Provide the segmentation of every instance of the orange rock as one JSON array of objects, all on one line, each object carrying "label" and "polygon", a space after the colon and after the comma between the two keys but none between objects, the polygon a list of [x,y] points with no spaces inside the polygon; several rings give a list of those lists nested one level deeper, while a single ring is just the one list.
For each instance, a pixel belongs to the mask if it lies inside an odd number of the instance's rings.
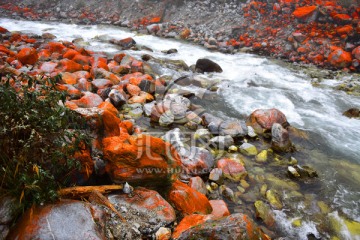
[{"label": "orange rock", "polygon": [[180,160],[179,156],[173,147],[169,143],[165,142],[161,139],[146,135],[129,136],[126,130],[121,128],[120,136],[116,137],[109,137],[102,140],[103,145],[104,159],[107,160],[106,170],[107,172],[114,182],[128,182],[146,184],[166,184],[173,179],[177,177],[180,165]]},{"label": "orange rock", "polygon": [[223,217],[231,215],[228,209],[227,204],[222,200],[209,200],[210,204],[213,210],[211,214],[211,218],[214,219],[220,218]]},{"label": "orange rock", "polygon": [[85,92],[83,97],[81,99],[77,100],[71,100],[75,103],[80,107],[85,108],[90,108],[99,106],[103,101],[99,95],[89,92]]},{"label": "orange rock", "polygon": [[72,72],[81,71],[83,66],[77,63],[72,60],[64,59],[62,59],[58,64],[57,68],[58,67],[61,71],[68,72]]},{"label": "orange rock", "polygon": [[39,56],[39,60],[47,60],[49,59],[51,55],[50,51],[46,49],[43,49],[39,51],[38,56]]},{"label": "orange rock", "polygon": [[127,92],[132,96],[137,96],[139,95],[141,90],[138,86],[130,84],[129,83],[126,87]]},{"label": "orange rock", "polygon": [[360,46],[356,47],[354,50],[353,48],[352,55],[353,55],[355,59],[360,60]]},{"label": "orange rock", "polygon": [[5,34],[5,33],[9,32],[7,29],[0,26],[0,32],[1,34]]},{"label": "orange rock", "polygon": [[121,63],[122,59],[127,55],[123,53],[119,53],[119,54],[114,55],[113,59],[117,62],[120,63]]},{"label": "orange rock", "polygon": [[51,53],[57,52],[58,53],[62,53],[65,48],[66,48],[62,43],[56,42],[50,42],[45,45],[44,49],[48,49]]},{"label": "orange rock", "polygon": [[247,125],[249,125],[253,127],[256,132],[260,134],[267,130],[271,130],[273,124],[276,123],[283,125],[283,127],[287,127],[289,125],[285,116],[280,110],[274,108],[272,109],[259,109],[253,112],[249,117],[247,121]]},{"label": "orange rock", "polygon": [[33,65],[38,61],[38,55],[36,49],[32,48],[24,48],[20,50],[20,51],[17,55],[18,60],[22,63],[24,64],[28,64]]},{"label": "orange rock", "polygon": [[79,54],[76,50],[72,49],[69,49],[64,53],[63,58],[67,58],[71,60],[77,55]]},{"label": "orange rock", "polygon": [[303,6],[305,7],[300,7],[295,10],[292,14],[297,18],[305,18],[312,14],[317,8],[316,6]]},{"label": "orange rock", "polygon": [[73,85],[77,83],[76,75],[75,77],[74,74],[68,72],[64,72],[62,73],[61,74],[61,75],[63,83],[68,84],[69,84]]},{"label": "orange rock", "polygon": [[180,33],[180,37],[183,39],[187,39],[190,35],[191,33],[190,29],[186,28]]},{"label": "orange rock", "polygon": [[168,195],[168,201],[173,204],[176,209],[182,213],[188,215],[196,213],[204,214],[208,214],[212,212],[212,208],[207,197],[203,194],[193,189],[184,183],[183,183],[178,180],[173,183]]},{"label": "orange rock", "polygon": [[66,101],[65,104],[66,107],[72,110],[74,110],[78,108],[78,107],[74,102],[70,101]]},{"label": "orange rock", "polygon": [[143,66],[143,62],[135,60],[133,60],[131,64],[131,71],[132,73],[139,72],[143,73],[144,71]]},{"label": "orange rock", "polygon": [[338,68],[343,68],[348,67],[350,66],[352,62],[352,58],[351,53],[347,52],[342,49],[338,49],[336,50],[331,52],[328,57],[328,61],[333,67]]},{"label": "orange rock", "polygon": [[353,31],[353,27],[350,25],[347,25],[339,27],[336,28],[336,32],[340,35],[346,34],[347,35]]},{"label": "orange rock", "polygon": [[189,215],[184,217],[181,221],[176,227],[172,235],[172,238],[175,239],[179,238],[182,232],[183,232],[193,227],[205,222],[207,220],[207,216],[203,215],[195,214],[191,215]]},{"label": "orange rock", "polygon": [[351,21],[352,19],[349,15],[345,14],[337,14],[333,17],[334,19],[335,20],[345,22]]},{"label": "orange rock", "polygon": [[90,63],[90,58],[87,56],[82,55],[80,54],[76,54],[73,58],[72,60],[77,63],[83,65],[89,65]]}]

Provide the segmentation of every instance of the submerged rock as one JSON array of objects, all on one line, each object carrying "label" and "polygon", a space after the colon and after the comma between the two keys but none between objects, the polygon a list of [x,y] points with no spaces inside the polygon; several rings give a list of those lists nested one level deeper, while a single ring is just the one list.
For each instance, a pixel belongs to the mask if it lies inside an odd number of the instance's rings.
[{"label": "submerged rock", "polygon": [[234,181],[239,181],[247,176],[247,173],[245,167],[241,164],[231,159],[227,158],[223,158],[219,160],[218,159],[217,166],[220,170],[221,169],[224,176],[224,177]]},{"label": "submerged rock", "polygon": [[249,143],[243,143],[240,147],[240,152],[246,155],[247,156],[256,156],[258,153],[257,148],[253,145]]},{"label": "submerged rock", "polygon": [[292,145],[290,140],[288,131],[284,128],[283,129],[282,125],[278,123],[274,123],[271,130],[272,142],[272,149],[276,151],[282,152],[286,152],[290,150]]},{"label": "submerged rock", "polygon": [[205,222],[203,217],[198,215],[198,217],[193,219],[197,219],[197,224],[191,224],[197,227],[190,227],[186,230],[173,236],[174,239],[183,239],[181,240],[190,239],[261,239],[259,240],[271,239],[266,235],[265,235],[259,227],[246,215],[239,213],[224,217],[217,220],[209,220]]},{"label": "submerged rock", "polygon": [[270,208],[267,204],[260,200],[259,200],[254,203],[254,204],[256,212],[256,217],[262,219],[264,222],[268,227],[272,227],[275,223],[274,215],[273,214]]}]

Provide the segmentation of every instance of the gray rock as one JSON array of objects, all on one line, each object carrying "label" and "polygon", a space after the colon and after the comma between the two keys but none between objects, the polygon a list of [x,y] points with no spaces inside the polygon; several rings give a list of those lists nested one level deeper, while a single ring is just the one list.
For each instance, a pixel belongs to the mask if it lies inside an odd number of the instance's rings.
[{"label": "gray rock", "polygon": [[[227,239],[231,240],[240,239],[263,239],[261,230],[252,222],[251,217],[240,213],[232,214],[232,215],[215,220],[209,220],[204,223],[188,229],[181,233],[181,235],[177,238],[178,240],[199,239],[209,239],[211,235],[211,239]],[[248,224],[252,224],[254,231],[247,231]],[[248,221],[244,221],[245,218]]]},{"label": "gray rock", "polygon": [[245,122],[241,122],[237,120],[226,120],[222,122],[219,127],[219,134],[223,136],[228,135],[229,135],[234,138],[243,137],[246,135],[247,135],[247,128],[245,124]]},{"label": "gray rock", "polygon": [[283,128],[281,124],[277,123],[274,123],[271,130],[272,140],[272,148],[277,151],[284,152],[289,151],[292,145],[290,140],[288,131],[284,128]]},{"label": "gray rock", "polygon": [[151,115],[151,111],[154,105],[155,105],[155,101],[151,102],[146,104],[145,103],[143,107],[145,115],[149,117]]},{"label": "gray rock", "polygon": [[188,146],[184,144],[185,140],[185,136],[178,127],[174,129],[169,131],[161,138],[165,141],[171,143],[172,146],[179,152],[183,152],[182,149],[185,148],[189,148]]},{"label": "gray rock", "polygon": [[214,158],[212,154],[207,150],[202,148],[192,146],[191,148],[190,146],[189,152],[185,155],[181,156],[181,161],[183,170],[180,175],[180,178],[184,180],[189,180],[191,177],[198,176],[208,175],[211,169],[214,165]]},{"label": "gray rock", "polygon": [[230,146],[234,144],[234,142],[233,138],[229,135],[225,136],[218,136],[211,139],[210,138],[209,145],[221,150],[229,148]]},{"label": "gray rock", "polygon": [[247,126],[248,134],[249,137],[253,138],[257,137],[257,135],[255,131],[251,126]]},{"label": "gray rock", "polygon": [[127,102],[125,97],[124,94],[119,91],[115,89],[112,89],[109,94],[109,97],[112,104],[117,108],[119,108],[123,106]]},{"label": "gray rock", "polygon": [[203,144],[207,144],[211,137],[212,136],[208,129],[198,129],[194,134],[194,139],[195,141]]},{"label": "gray rock", "polygon": [[[9,234],[9,239],[20,239],[20,236],[25,236],[29,239],[37,239],[41,240],[56,239],[105,239],[104,232],[100,226],[104,226],[104,220],[99,218],[95,221],[92,214],[94,211],[94,216],[100,216],[104,213],[99,209],[95,212],[89,203],[78,201],[63,201],[56,204],[47,205],[43,207],[36,207],[31,214],[29,209]],[[94,222],[99,222],[99,227],[98,225]],[[32,228],[30,232],[28,226]]]},{"label": "gray rock", "polygon": [[11,221],[15,219],[14,210],[16,213],[16,208],[18,208],[19,207],[17,203],[18,202],[16,199],[9,197],[2,197],[0,200],[0,225],[5,225],[11,223]]},{"label": "gray rock", "polygon": [[207,194],[207,191],[206,186],[203,180],[198,176],[190,178],[189,183],[188,185],[192,188],[205,195]]},{"label": "gray rock", "polygon": [[243,143],[240,147],[240,152],[248,156],[255,156],[259,153],[258,152],[255,146],[249,143]]},{"label": "gray rock", "polygon": [[168,126],[172,124],[173,122],[174,124],[174,116],[171,110],[169,110],[165,112],[160,116],[159,121],[159,125],[162,126]]},{"label": "gray rock", "polygon": [[215,168],[213,169],[212,169],[209,176],[209,180],[216,182],[220,182],[222,178],[222,176],[223,174],[221,169],[219,168]]}]

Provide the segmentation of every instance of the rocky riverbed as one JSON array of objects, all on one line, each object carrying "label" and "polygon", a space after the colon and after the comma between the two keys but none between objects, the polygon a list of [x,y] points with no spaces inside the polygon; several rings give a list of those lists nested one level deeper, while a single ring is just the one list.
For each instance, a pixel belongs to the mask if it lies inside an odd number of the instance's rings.
[{"label": "rocky riverbed", "polygon": [[[359,181],[359,165],[333,160],[325,161],[321,151],[313,147],[311,135],[290,125],[285,114],[279,109],[254,109],[250,115],[233,118],[225,114],[213,114],[217,109],[215,102],[221,105],[222,100],[218,90],[224,82],[210,76],[223,70],[221,65],[209,59],[198,59],[192,67],[183,61],[166,59],[166,53],[176,54],[175,50],[164,51],[164,58],[154,57],[151,48],[137,44],[133,38],[114,39],[110,41],[118,49],[111,54],[87,50],[81,40],[75,39],[71,42],[53,40],[56,36],[45,32],[41,35],[26,34],[19,32],[10,32],[1,27],[2,80],[12,76],[14,86],[29,84],[23,74],[29,75],[40,80],[39,76],[52,77],[61,74],[56,83],[59,91],[67,92],[67,99],[63,104],[85,118],[93,135],[91,148],[78,158],[89,174],[81,174],[74,183],[86,185],[105,176],[109,177],[107,184],[117,184],[122,186],[122,191],[101,195],[91,194],[82,201],[63,199],[59,202],[29,209],[13,227],[10,206],[18,200],[3,198],[1,206],[3,237],[25,239],[36,237],[41,239],[58,238],[131,239],[189,239],[213,236],[217,239],[267,239],[284,237],[302,239],[336,238],[355,239],[359,236],[359,222],[334,204],[331,199],[317,193],[327,188],[323,168],[314,169],[313,164],[344,169],[340,173],[345,182]],[[146,52],[141,58],[132,56],[126,52],[130,50],[136,53],[140,49]]]}]

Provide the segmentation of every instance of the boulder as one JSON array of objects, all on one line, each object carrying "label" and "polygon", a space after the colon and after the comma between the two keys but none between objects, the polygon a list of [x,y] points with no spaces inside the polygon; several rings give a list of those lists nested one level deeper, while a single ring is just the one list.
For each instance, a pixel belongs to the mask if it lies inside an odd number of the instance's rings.
[{"label": "boulder", "polygon": [[17,55],[17,59],[23,64],[26,65],[24,64],[34,65],[38,60],[38,54],[35,48],[22,48]]},{"label": "boulder", "polygon": [[201,193],[205,195],[207,194],[207,191],[206,186],[204,182],[200,177],[197,176],[195,177],[190,178],[188,185],[192,188]]},{"label": "boulder", "polygon": [[[165,226],[175,221],[176,217],[175,211],[171,205],[157,192],[153,190],[145,189],[147,188],[137,187],[131,195],[125,194],[113,194],[108,196],[109,201],[118,208],[121,209],[126,208],[130,212],[137,212],[142,214],[140,215],[145,215],[148,220],[152,218],[156,219],[156,225],[154,225],[152,230],[159,228],[161,226]],[[147,221],[144,219],[145,222],[149,222]]]},{"label": "boulder", "polygon": [[103,144],[104,160],[107,160],[106,170],[113,181],[117,183],[125,182],[136,183],[143,185],[149,184],[150,185],[164,185],[168,184],[170,180],[176,178],[180,167],[180,161],[179,156],[175,149],[168,143],[164,142],[162,139],[146,135],[129,136],[126,131],[122,131],[119,136],[111,137],[103,139]]},{"label": "boulder", "polygon": [[[100,219],[95,220],[95,211],[89,203],[78,201],[62,201],[58,203],[38,207],[34,207],[25,212],[22,217],[11,231],[8,239],[37,239],[41,240],[54,239],[98,239],[100,240],[105,239],[104,229],[99,226],[104,226],[104,222]],[[97,221],[99,225],[96,224]]]},{"label": "boulder", "polygon": [[99,95],[89,92],[84,92],[82,97],[78,100],[72,100],[78,107],[83,108],[90,108],[99,106],[103,101],[101,97]]},{"label": "boulder", "polygon": [[124,39],[118,40],[114,39],[110,40],[110,43],[115,44],[119,46],[124,50],[129,49],[136,45],[136,41],[133,38],[129,37]]},{"label": "boulder", "polygon": [[176,209],[182,213],[186,215],[197,213],[204,214],[208,214],[212,212],[212,208],[208,200],[205,195],[191,188],[187,185],[178,180],[173,183],[168,195],[168,201],[173,204]]},{"label": "boulder", "polygon": [[207,150],[202,148],[191,146],[186,153],[187,154],[182,154],[181,158],[182,170],[180,177],[184,180],[187,180],[194,176],[201,176],[205,175],[209,173],[214,164],[214,158],[212,154]]},{"label": "boulder", "polygon": [[352,57],[350,52],[347,52],[340,48],[337,48],[337,49],[333,51],[329,54],[328,59],[327,59],[330,65],[336,68],[344,68],[349,67],[352,63]]},{"label": "boulder", "polygon": [[223,158],[219,160],[218,159],[217,165],[216,163],[217,168],[221,169],[223,173],[224,177],[234,181],[239,181],[247,176],[247,173],[245,167],[241,164],[237,162],[234,160],[227,158]]},{"label": "boulder", "polygon": [[211,214],[212,215],[211,218],[213,219],[225,217],[230,215],[230,213],[227,204],[222,200],[211,200],[209,201],[211,205],[213,210]]},{"label": "boulder", "polygon": [[229,135],[234,138],[238,138],[243,137],[246,135],[247,135],[247,128],[245,124],[237,120],[224,120],[219,126],[219,135],[220,135],[224,136]]},{"label": "boulder", "polygon": [[284,128],[278,123],[274,123],[271,131],[272,139],[271,143],[272,145],[272,149],[279,152],[286,152],[290,150],[291,150],[292,145],[290,140],[288,131]]},{"label": "boulder", "polygon": [[352,52],[353,57],[358,60],[360,60],[360,46],[359,46],[355,48],[354,48]]},{"label": "boulder", "polygon": [[276,123],[282,124],[281,125],[286,128],[289,125],[285,116],[280,110],[274,108],[272,109],[260,109],[256,110],[252,113],[251,114],[247,120],[247,125],[248,125],[252,126],[256,133],[261,134],[267,131],[271,130],[273,124]]},{"label": "boulder", "polygon": [[352,108],[348,110],[343,113],[343,115],[349,118],[360,118],[360,109],[358,108]]},{"label": "boulder", "polygon": [[226,149],[233,145],[234,143],[234,142],[233,138],[229,135],[225,136],[218,136],[210,139],[209,142],[209,146],[222,150]]},{"label": "boulder", "polygon": [[308,22],[313,21],[316,19],[317,13],[317,6],[306,6],[302,7],[296,8],[294,12],[292,13],[294,17],[303,22]]},{"label": "boulder", "polygon": [[199,59],[197,60],[195,68],[196,70],[197,71],[201,73],[208,72],[217,72],[221,73],[223,71],[221,67],[216,63],[209,59],[205,59],[205,58],[203,59]]},{"label": "boulder", "polygon": [[116,89],[112,89],[108,95],[109,98],[111,102],[116,108],[121,108],[125,103],[126,105],[127,100],[125,94]]}]

